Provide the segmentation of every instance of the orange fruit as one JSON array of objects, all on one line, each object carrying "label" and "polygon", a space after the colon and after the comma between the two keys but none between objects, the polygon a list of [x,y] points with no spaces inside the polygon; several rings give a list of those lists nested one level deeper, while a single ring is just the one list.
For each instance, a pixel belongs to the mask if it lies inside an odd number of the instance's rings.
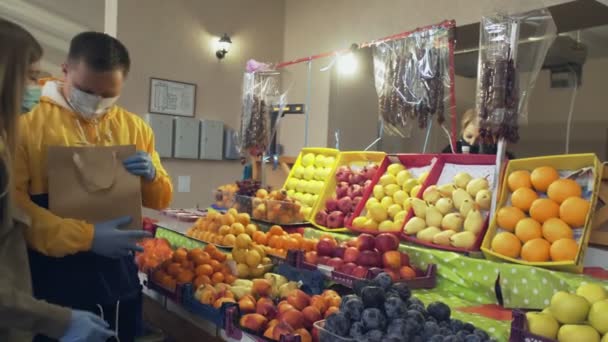
[{"label": "orange fruit", "polygon": [[551,245],[550,252],[551,260],[556,261],[574,261],[578,252],[578,245],[576,241],[572,239],[564,238],[556,241]]},{"label": "orange fruit", "polygon": [[282,235],[285,233],[281,226],[275,225],[270,228],[268,232],[269,235]]},{"label": "orange fruit", "polygon": [[167,272],[170,276],[175,277],[182,271],[182,267],[180,263],[171,263],[167,268]]},{"label": "orange fruit", "polygon": [[513,258],[517,258],[520,254],[521,248],[521,241],[514,234],[507,232],[503,232],[496,234],[491,243],[491,249],[497,253],[505,256]]},{"label": "orange fruit", "polygon": [[519,170],[513,172],[508,176],[507,183],[511,192],[513,192],[520,188],[531,188],[532,184],[530,178],[530,172],[527,170]]},{"label": "orange fruit", "polygon": [[522,219],[526,217],[525,213],[521,209],[514,207],[504,207],[499,209],[496,215],[496,221],[499,227],[510,231],[514,231],[516,224]]},{"label": "orange fruit", "polygon": [[182,262],[187,260],[188,258],[188,252],[186,249],[179,247],[173,254],[173,261],[178,262]]},{"label": "orange fruit", "polygon": [[228,284],[233,284],[236,279],[237,279],[234,275],[230,274],[224,274],[224,282]]},{"label": "orange fruit", "polygon": [[559,239],[566,238],[573,239],[573,234],[572,230],[567,223],[562,220],[558,218],[551,218],[544,222],[542,226],[542,231],[543,237],[547,240],[552,243]]},{"label": "orange fruit", "polygon": [[287,238],[284,245],[285,249],[292,250],[296,250],[300,249],[300,244],[298,240],[294,238]]},{"label": "orange fruit", "polygon": [[198,288],[203,285],[208,284],[211,282],[209,277],[205,275],[199,275],[194,279],[194,283],[195,289],[199,289]]},{"label": "orange fruit", "polygon": [[555,202],[549,199],[545,198],[539,198],[533,202],[529,210],[530,216],[539,222],[543,223],[549,219],[554,218],[559,216],[559,205]]},{"label": "orange fruit", "polygon": [[220,262],[216,260],[211,260],[209,264],[212,267],[213,271],[217,272],[221,270],[222,266]]},{"label": "orange fruit", "polygon": [[266,245],[267,241],[267,238],[265,233],[261,231],[255,231],[252,236],[254,242],[261,245]]},{"label": "orange fruit", "polygon": [[526,212],[530,209],[531,204],[538,198],[538,194],[533,190],[529,188],[520,188],[515,190],[511,196],[511,202],[513,206],[522,210]]},{"label": "orange fruit", "polygon": [[560,178],[559,174],[555,168],[548,166],[542,166],[544,167],[539,167],[533,170],[530,176],[531,183],[537,191],[546,192],[550,184],[559,179]]},{"label": "orange fruit", "polygon": [[534,239],[541,238],[542,234],[541,224],[533,219],[529,218],[524,218],[517,223],[515,229],[515,235],[524,243]]},{"label": "orange fruit", "polygon": [[550,256],[550,252],[551,244],[546,240],[541,238],[537,238],[528,241],[524,244],[521,250],[521,259],[532,262],[544,262],[549,260]]},{"label": "orange fruit", "polygon": [[189,270],[183,270],[177,275],[176,279],[177,283],[182,284],[189,283],[193,281],[194,277],[195,276],[193,272]]},{"label": "orange fruit", "polygon": [[231,231],[231,230],[230,226],[224,225],[225,226],[221,226],[218,232],[221,235],[226,235],[230,233]]},{"label": "orange fruit", "polygon": [[549,198],[560,204],[568,198],[571,197],[581,197],[582,193],[582,190],[579,184],[575,181],[571,179],[560,179],[555,181],[551,184],[547,190],[547,194]]},{"label": "orange fruit", "polygon": [[236,239],[235,235],[231,234],[226,234],[222,240],[222,245],[227,246],[234,246]]},{"label": "orange fruit", "polygon": [[217,247],[215,245],[211,244],[207,244],[204,249],[204,251],[210,254],[215,251],[217,251]]},{"label": "orange fruit", "polygon": [[212,266],[208,264],[205,264],[198,266],[195,270],[196,275],[199,276],[203,275],[207,276],[211,276],[214,272],[214,270]]},{"label": "orange fruit", "polygon": [[563,201],[560,206],[559,213],[560,218],[567,223],[573,227],[582,227],[585,223],[590,207],[589,201],[579,197],[570,197]]},{"label": "orange fruit", "polygon": [[211,280],[214,284],[220,283],[224,281],[224,276],[221,272],[217,272],[212,275]]},{"label": "orange fruit", "polygon": [[219,251],[218,251],[212,255],[212,257],[213,259],[219,261],[217,262],[223,263],[227,258],[226,254],[223,253]]},{"label": "orange fruit", "polygon": [[269,237],[268,242],[268,246],[274,248],[279,248],[280,237],[275,235],[268,235]]}]

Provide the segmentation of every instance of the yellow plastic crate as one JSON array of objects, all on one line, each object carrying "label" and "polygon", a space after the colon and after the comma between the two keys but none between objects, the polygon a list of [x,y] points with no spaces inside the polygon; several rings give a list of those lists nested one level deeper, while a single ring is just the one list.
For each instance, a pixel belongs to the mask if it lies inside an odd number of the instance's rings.
[{"label": "yellow plastic crate", "polygon": [[491,250],[491,242],[496,234],[497,228],[495,215],[492,219],[490,225],[483,241],[481,249],[487,259],[497,261],[507,261],[515,263],[577,273],[581,273],[583,269],[583,263],[590,235],[592,220],[597,201],[598,192],[602,173],[602,166],[599,160],[595,154],[574,154],[572,155],[560,155],[511,160],[507,165],[502,184],[501,194],[497,206],[497,210],[503,207],[507,203],[510,192],[506,180],[511,173],[518,170],[527,170],[531,171],[536,168],[542,166],[551,166],[559,170],[575,170],[587,167],[593,167],[593,188],[590,200],[590,207],[580,240],[579,247],[575,261],[545,262],[530,262],[501,255]]},{"label": "yellow plastic crate", "polygon": [[327,181],[333,178],[334,173],[335,174],[339,150],[335,149],[318,147],[316,148],[303,148],[300,152],[297,158],[295,163],[292,167],[288,176],[283,186],[283,189],[287,189],[287,185],[291,179],[296,178],[294,174],[295,174],[297,168],[302,166],[302,160],[303,156],[309,153],[312,153],[316,155],[321,154],[325,156],[330,156],[336,158],[330,172],[326,179],[322,180],[324,184],[316,201],[313,203],[312,208],[311,215],[304,218],[309,221],[319,200],[324,192],[327,185]]},{"label": "yellow plastic crate", "polygon": [[339,232],[346,232],[349,230],[345,227],[339,228],[328,228],[316,223],[314,219],[317,213],[325,208],[325,202],[335,194],[337,184],[335,175],[339,167],[347,165],[355,165],[360,164],[364,166],[372,162],[379,165],[387,155],[383,152],[349,151],[351,152],[340,152],[333,172],[327,182],[324,190],[320,196],[311,214],[310,221],[314,226],[324,231]]}]

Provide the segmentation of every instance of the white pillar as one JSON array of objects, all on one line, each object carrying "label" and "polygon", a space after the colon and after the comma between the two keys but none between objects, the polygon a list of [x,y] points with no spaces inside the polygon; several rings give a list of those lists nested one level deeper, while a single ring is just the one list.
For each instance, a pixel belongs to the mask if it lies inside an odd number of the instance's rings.
[{"label": "white pillar", "polygon": [[105,33],[114,37],[117,37],[118,4],[118,0],[105,0],[104,23],[104,31]]}]

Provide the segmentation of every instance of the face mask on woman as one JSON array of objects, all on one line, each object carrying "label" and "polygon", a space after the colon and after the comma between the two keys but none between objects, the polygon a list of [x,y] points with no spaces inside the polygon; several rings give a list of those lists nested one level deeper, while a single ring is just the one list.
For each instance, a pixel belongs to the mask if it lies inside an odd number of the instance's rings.
[{"label": "face mask on woman", "polygon": [[72,87],[69,97],[68,102],[72,108],[86,119],[95,119],[101,117],[113,106],[119,97],[105,98],[87,93],[75,87]]},{"label": "face mask on woman", "polygon": [[22,101],[21,109],[24,114],[32,110],[33,107],[38,104],[41,93],[41,87],[38,85],[28,85],[25,90]]}]

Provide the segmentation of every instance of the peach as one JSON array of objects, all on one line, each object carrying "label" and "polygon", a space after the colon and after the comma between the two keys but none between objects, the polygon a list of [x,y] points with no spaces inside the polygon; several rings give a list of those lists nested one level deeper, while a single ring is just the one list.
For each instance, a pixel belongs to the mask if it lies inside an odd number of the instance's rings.
[{"label": "peach", "polygon": [[282,301],[277,305],[279,314],[292,310],[295,310],[295,308],[290,304],[286,301]]},{"label": "peach", "polygon": [[255,313],[256,314],[247,314],[241,317],[240,321],[240,325],[252,331],[259,333],[263,330],[265,326],[268,321],[266,317],[263,315]]},{"label": "peach", "polygon": [[293,333],[300,336],[300,342],[312,342],[312,337],[308,330],[304,329],[298,329]]},{"label": "peach", "polygon": [[315,307],[316,308],[323,314],[327,309],[329,307],[327,303],[324,298],[320,295],[314,295],[311,299],[310,305]]},{"label": "peach", "polygon": [[271,326],[269,324],[268,327],[264,333],[263,336],[268,339],[271,340],[273,339],[274,328],[276,324]]},{"label": "peach", "polygon": [[217,309],[221,308],[221,306],[225,303],[235,303],[236,301],[232,298],[223,297],[216,300],[213,306]]},{"label": "peach", "polygon": [[291,328],[295,329],[299,329],[304,327],[306,323],[303,313],[299,311],[295,310],[289,310],[280,315],[279,321],[288,324]]},{"label": "peach", "polygon": [[411,280],[415,278],[416,278],[416,273],[412,268],[407,266],[404,266],[400,268],[400,272],[399,272],[402,279],[407,280]]},{"label": "peach", "polygon": [[318,321],[322,319],[322,315],[321,313],[316,307],[312,306],[308,306],[303,310],[302,311],[303,316],[306,321],[306,327],[310,328],[314,322]]},{"label": "peach", "polygon": [[289,335],[293,333],[294,329],[293,329],[287,324],[283,322],[279,322],[278,324],[273,327],[273,340],[278,341],[280,341],[280,337],[283,335]]},{"label": "peach", "polygon": [[334,313],[339,312],[339,308],[335,306],[332,306],[327,309],[324,315],[324,318],[326,318],[330,315]]},{"label": "peach", "polygon": [[265,297],[270,296],[270,295],[272,291],[272,286],[270,282],[268,280],[264,279],[254,279],[253,282],[252,290],[252,294],[256,295],[260,297]]},{"label": "peach", "polygon": [[339,295],[336,291],[332,290],[325,290],[322,294],[323,297],[334,296],[339,296]]},{"label": "peach", "polygon": [[293,291],[288,295],[287,299],[288,303],[292,305],[295,309],[299,310],[303,310],[305,307],[309,306],[310,300],[310,296],[309,296],[304,292],[298,289]]},{"label": "peach", "polygon": [[259,299],[256,305],[256,313],[260,314],[268,318],[268,319],[272,319],[276,317],[277,313],[277,309],[271,299],[264,297]]},{"label": "peach", "polygon": [[273,327],[279,323],[279,320],[278,319],[274,319],[270,321],[267,326],[269,327]]},{"label": "peach", "polygon": [[316,265],[318,261],[317,251],[310,251],[305,253],[305,262]]},{"label": "peach", "polygon": [[326,302],[329,307],[339,307],[341,303],[341,297],[338,295],[332,295],[325,297],[325,299]]},{"label": "peach", "polygon": [[400,279],[400,275],[399,275],[398,271],[397,271],[393,269],[386,268],[385,270],[384,268],[384,272],[388,274],[391,278],[394,283]]},{"label": "peach", "polygon": [[383,263],[384,267],[390,269],[398,269],[402,266],[401,253],[398,251],[387,251],[382,255]]},{"label": "peach", "polygon": [[256,302],[254,298],[250,295],[247,295],[243,297],[238,301],[240,312],[245,314],[248,313],[252,313],[256,311]]}]

